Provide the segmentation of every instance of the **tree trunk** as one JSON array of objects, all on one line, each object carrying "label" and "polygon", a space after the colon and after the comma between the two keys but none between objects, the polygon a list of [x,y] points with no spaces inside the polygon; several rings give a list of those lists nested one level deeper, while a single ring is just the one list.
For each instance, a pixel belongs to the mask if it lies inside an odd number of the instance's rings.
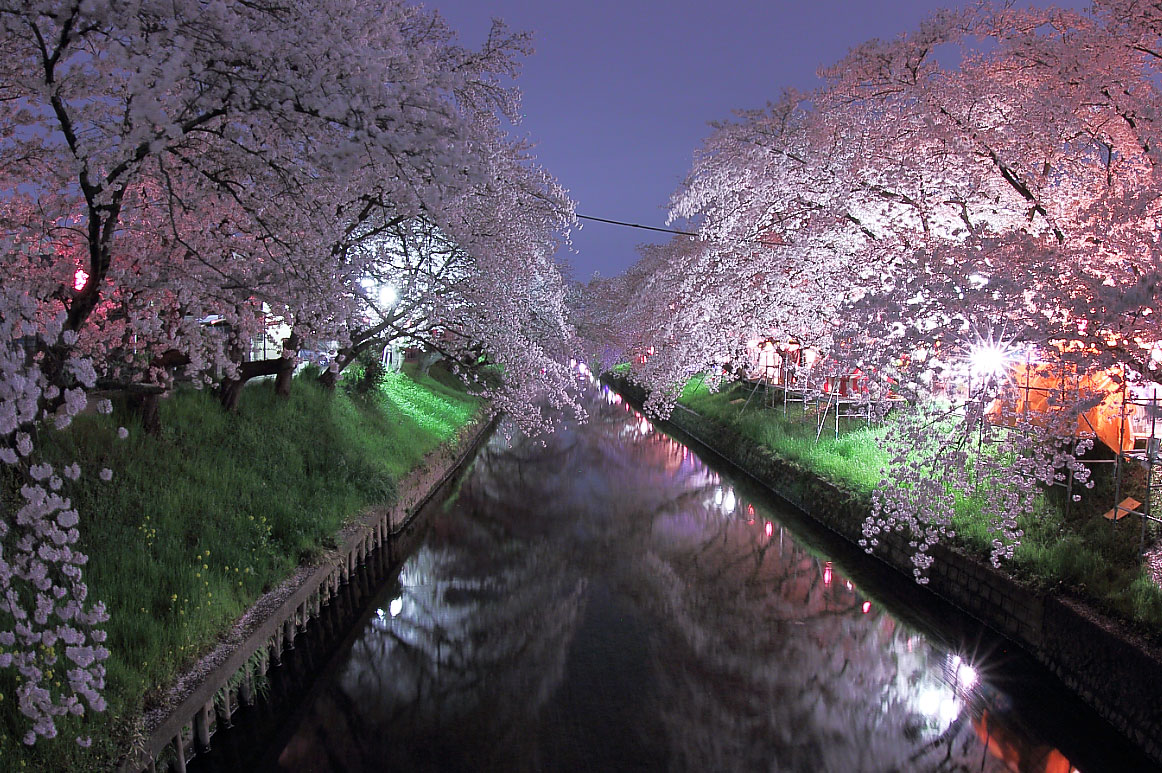
[{"label": "tree trunk", "polygon": [[319,377],[319,382],[328,389],[334,389],[343,371],[365,350],[375,341],[371,338],[366,338],[351,346],[339,349],[333,362],[332,366],[323,371]]},{"label": "tree trunk", "polygon": [[223,409],[229,412],[236,412],[240,398],[241,392],[246,382],[241,379],[224,379],[219,385],[217,391],[218,397]]},{"label": "tree trunk", "polygon": [[417,369],[419,374],[424,376],[428,375],[432,366],[443,358],[441,353],[433,351],[426,351],[421,354],[419,360]]},{"label": "tree trunk", "polygon": [[285,359],[280,356],[272,359],[244,362],[240,364],[238,379],[224,379],[217,389],[219,399],[224,409],[231,412],[236,412],[243,388],[250,379],[260,376],[277,375],[284,366]]},{"label": "tree trunk", "polygon": [[160,436],[161,426],[159,406],[161,394],[154,392],[133,395],[130,401],[132,408],[139,414],[144,431],[148,434],[155,437]]},{"label": "tree trunk", "polygon": [[293,330],[283,345],[283,363],[276,374],[275,387],[276,394],[284,398],[289,398],[296,361],[294,357],[286,357],[288,353],[297,353],[300,343],[300,337]]},{"label": "tree trunk", "polygon": [[325,388],[332,390],[336,387],[341,371],[328,368],[319,375],[318,380]]}]

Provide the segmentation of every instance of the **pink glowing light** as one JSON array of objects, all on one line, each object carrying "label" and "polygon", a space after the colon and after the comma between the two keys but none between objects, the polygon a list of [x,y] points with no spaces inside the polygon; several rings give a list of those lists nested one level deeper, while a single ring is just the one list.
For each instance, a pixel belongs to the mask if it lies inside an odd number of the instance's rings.
[{"label": "pink glowing light", "polygon": [[768,537],[772,536],[773,532],[773,524],[770,522],[766,522],[764,527],[766,536]]},{"label": "pink glowing light", "polygon": [[75,291],[79,291],[83,290],[88,281],[89,275],[84,269],[79,268],[75,271],[73,287]]},{"label": "pink glowing light", "polygon": [[826,562],[823,572],[823,580],[825,585],[830,585],[832,581],[832,567],[830,562]]},{"label": "pink glowing light", "polygon": [[865,601],[862,605],[862,612],[865,614],[869,613],[871,608],[871,601]]}]

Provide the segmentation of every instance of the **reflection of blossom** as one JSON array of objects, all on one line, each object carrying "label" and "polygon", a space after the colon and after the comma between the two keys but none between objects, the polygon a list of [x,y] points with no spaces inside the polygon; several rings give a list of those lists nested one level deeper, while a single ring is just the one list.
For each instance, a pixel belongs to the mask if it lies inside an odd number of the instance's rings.
[{"label": "reflection of blossom", "polygon": [[[576,710],[569,692],[600,678],[592,663],[621,657],[638,669],[607,689],[648,745],[673,770],[927,770],[946,760],[952,768],[973,756],[974,770],[1001,771],[983,763],[966,698],[975,674],[869,601],[833,564],[799,546],[785,529],[679,443],[657,431],[641,432],[643,419],[604,394],[584,428],[567,427],[534,443],[502,430],[481,452],[446,512],[436,516],[427,541],[409,558],[352,652],[339,684],[320,703],[300,734],[313,733],[353,769],[362,767],[349,748],[382,767],[414,768],[433,749],[476,770],[554,767],[543,757],[583,720],[558,716]],[[642,653],[592,651],[611,642],[593,643],[594,619],[616,620],[617,633],[640,629],[647,634],[616,641]],[[386,741],[389,726],[394,737],[412,737],[415,747]]]},{"label": "reflection of blossom", "polygon": [[658,606],[658,618],[668,622],[654,661],[662,694],[658,701],[671,744],[679,756],[681,769],[783,769],[868,770],[929,769],[947,753],[953,760],[981,754],[970,724],[961,720],[966,705],[956,689],[943,680],[947,656],[881,612],[863,616],[859,596],[847,581],[827,581],[828,566],[791,541],[764,542],[750,529],[729,523],[695,555],[684,545],[648,555],[642,576],[651,583],[640,595]]}]

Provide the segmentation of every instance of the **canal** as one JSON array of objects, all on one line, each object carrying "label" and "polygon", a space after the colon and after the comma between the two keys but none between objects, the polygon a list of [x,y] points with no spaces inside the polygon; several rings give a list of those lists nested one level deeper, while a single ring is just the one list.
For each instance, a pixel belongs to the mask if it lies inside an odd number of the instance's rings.
[{"label": "canal", "polygon": [[215,751],[190,770],[355,771],[943,771],[1064,773],[1153,769],[1133,748],[1020,651],[773,500],[769,494],[708,465],[692,449],[661,432],[613,393],[605,391],[592,403],[590,421],[533,442],[498,430],[453,491],[423,514],[421,531],[352,611],[354,627],[323,644],[299,643],[300,657],[313,657],[291,680],[296,688],[273,686],[284,704],[215,737]]}]

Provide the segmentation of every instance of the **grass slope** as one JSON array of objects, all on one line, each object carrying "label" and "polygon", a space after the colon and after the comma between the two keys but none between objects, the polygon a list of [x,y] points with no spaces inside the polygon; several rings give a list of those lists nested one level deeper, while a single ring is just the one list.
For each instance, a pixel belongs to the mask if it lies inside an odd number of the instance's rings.
[{"label": "grass slope", "polygon": [[[64,432],[46,434],[40,441],[48,459],[80,459],[87,474],[69,492],[82,515],[82,550],[91,557],[85,573],[91,597],[105,601],[109,609],[108,710],[82,721],[59,722],[60,738],[28,748],[19,743],[21,720],[12,696],[17,685],[10,669],[0,675],[0,769],[78,770],[107,768],[134,734],[145,703],[218,638],[261,593],[282,581],[296,566],[332,546],[332,537],[345,521],[369,506],[393,500],[397,481],[435,447],[453,438],[481,406],[451,379],[390,374],[365,395],[352,396],[343,390],[327,391],[308,378],[296,380],[289,401],[277,397],[268,383],[246,389],[237,414],[223,413],[210,393],[182,390],[162,404],[162,436],[149,437],[120,409],[111,416],[83,416]],[[93,748],[82,751],[71,739],[78,734],[94,736]],[[114,470],[113,482],[101,482],[95,472],[104,467]],[[117,426],[128,426],[129,438],[118,440]]]},{"label": "grass slope", "polygon": [[[1100,513],[1112,506],[1111,464],[1097,464],[1092,466],[1097,484],[1092,492],[1086,492],[1082,503],[1071,507],[1068,519],[1063,508],[1064,492],[1054,489],[1040,498],[1034,511],[1017,517],[1026,534],[1011,563],[1002,565],[1036,587],[1072,593],[1125,622],[1155,641],[1162,641],[1162,592],[1138,562],[1139,521],[1131,518],[1115,524],[1101,518]],[[786,459],[795,461],[824,478],[867,496],[878,486],[889,459],[878,443],[888,433],[888,425],[868,426],[857,420],[841,420],[839,438],[835,437],[830,417],[817,443],[815,419],[798,407],[764,409],[758,395],[747,405],[750,390],[736,385],[712,394],[695,378],[685,388],[679,402],[708,418],[719,422]],[[957,547],[987,562],[993,536],[981,511],[982,501],[958,496],[954,524]]]}]

